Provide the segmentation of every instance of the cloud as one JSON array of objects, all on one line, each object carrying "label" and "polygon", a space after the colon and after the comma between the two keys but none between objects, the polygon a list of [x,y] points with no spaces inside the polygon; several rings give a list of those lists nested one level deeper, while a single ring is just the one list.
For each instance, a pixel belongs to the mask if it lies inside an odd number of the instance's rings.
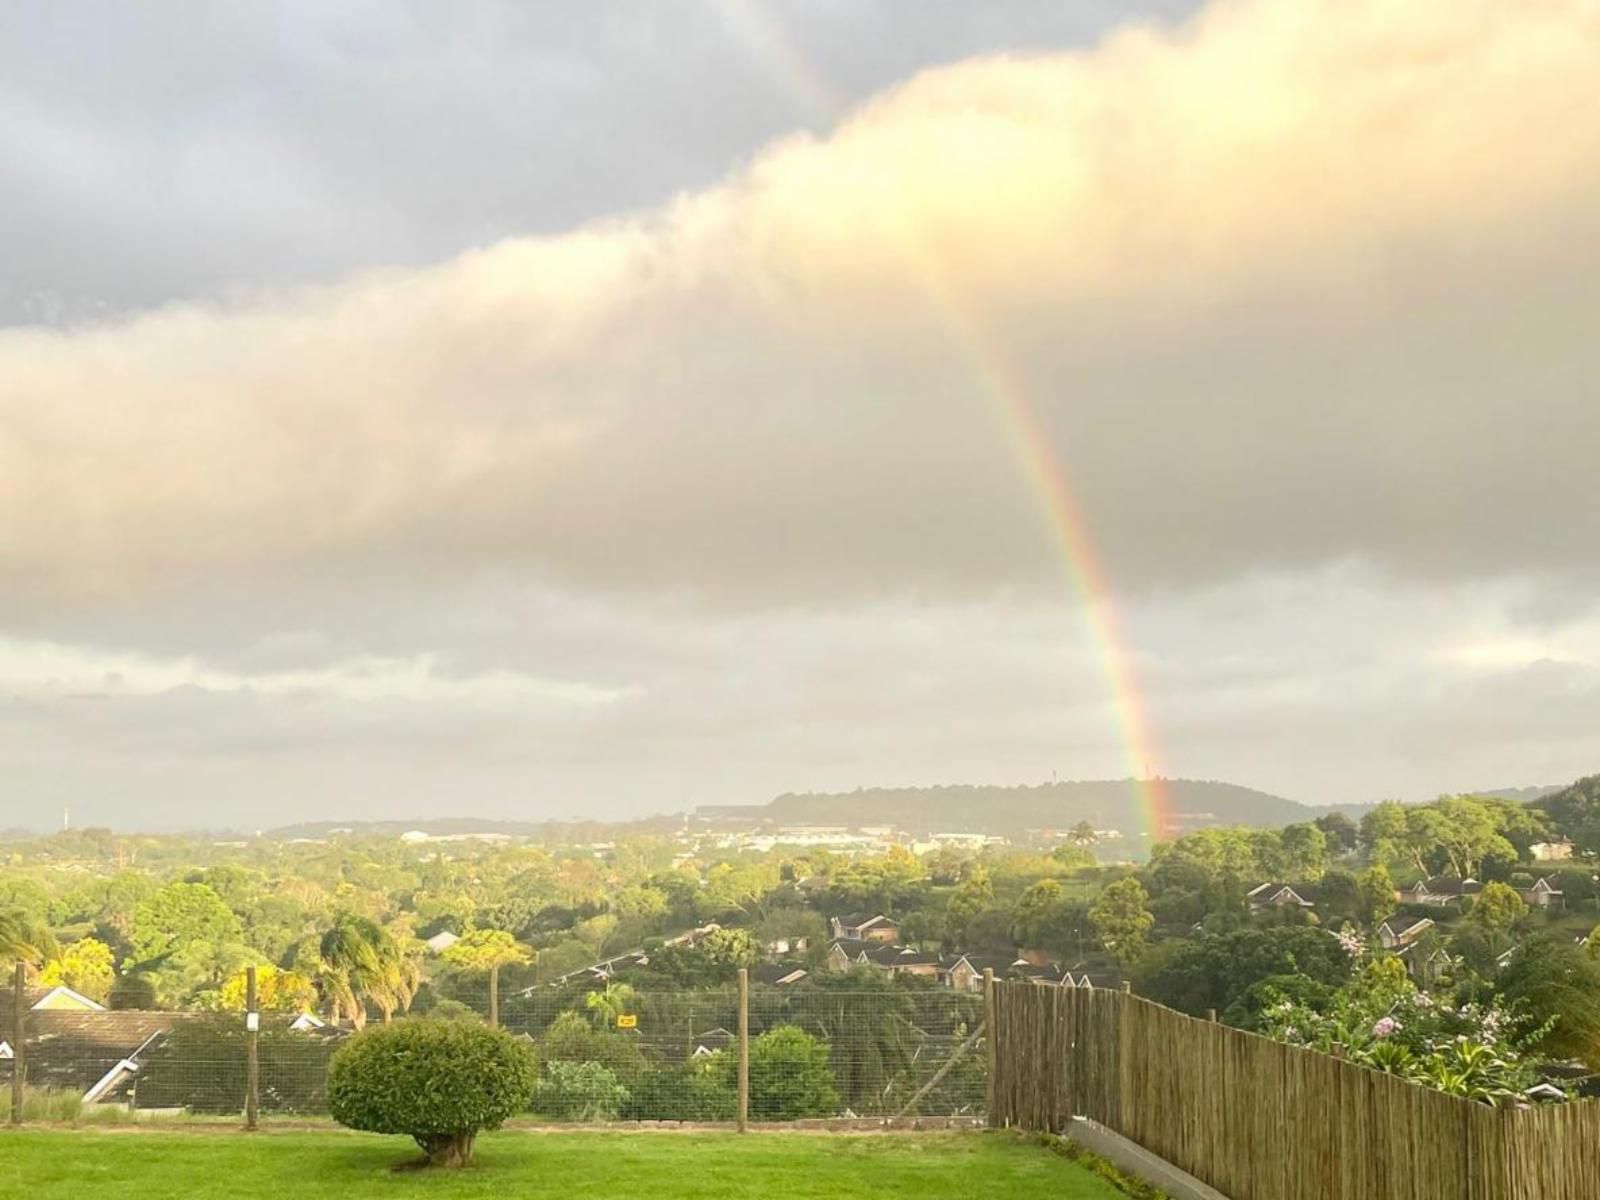
[{"label": "cloud", "polygon": [[1600,61],[1600,27],[1588,5],[1223,3],[1180,29],[1136,28],[1084,54],[979,60],[929,72],[863,106],[827,138],[800,136],[773,146],[725,183],[641,218],[492,246],[429,269],[373,272],[325,287],[171,307],[97,328],[0,332],[1,572],[14,605],[86,602],[192,578],[352,571],[421,580],[504,564],[565,587],[627,593],[677,591],[726,605],[885,595],[966,595],[1053,580],[1052,546],[992,395],[996,362],[1021,383],[1122,587],[1188,586],[1255,570],[1361,557],[1393,570],[1459,577],[1581,564],[1600,535],[1589,479],[1600,419],[1589,388],[1600,358],[1591,329],[1600,259],[1600,109],[1589,102]]}]

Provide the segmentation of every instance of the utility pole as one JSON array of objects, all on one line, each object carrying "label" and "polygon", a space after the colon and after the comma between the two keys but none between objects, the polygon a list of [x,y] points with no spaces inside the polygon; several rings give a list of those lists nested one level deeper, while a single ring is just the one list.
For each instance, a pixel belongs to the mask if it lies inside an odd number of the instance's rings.
[{"label": "utility pole", "polygon": [[259,1024],[257,968],[252,964],[246,968],[247,1091],[245,1113],[247,1130],[254,1131],[258,1128],[259,1102]]},{"label": "utility pole", "polygon": [[26,1065],[25,1061],[27,968],[24,962],[18,961],[15,965],[13,995],[14,1008],[12,1078],[10,1123],[14,1126],[22,1124]]},{"label": "utility pole", "polygon": [[740,968],[738,974],[738,1041],[739,1047],[737,1128],[740,1133],[747,1133],[748,1123],[749,1080],[749,1014],[748,1010],[749,990],[748,969]]}]

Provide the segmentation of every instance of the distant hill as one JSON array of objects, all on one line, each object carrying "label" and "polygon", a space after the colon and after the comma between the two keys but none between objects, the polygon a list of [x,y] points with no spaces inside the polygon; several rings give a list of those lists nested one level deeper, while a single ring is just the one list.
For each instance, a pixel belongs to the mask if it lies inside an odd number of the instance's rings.
[{"label": "distant hill", "polygon": [[[1099,828],[1117,828],[1131,835],[1141,831],[1145,820],[1139,784],[1132,780],[1113,781],[1071,781],[1029,786],[952,785],[921,788],[873,788],[844,793],[784,794],[762,807],[707,806],[696,811],[696,816],[714,822],[735,821],[765,825],[818,825],[833,826],[892,825],[915,832],[974,832],[1013,835],[1036,829],[1065,828],[1084,820]],[[1312,819],[1334,809],[1310,808],[1280,796],[1225,782],[1180,780],[1164,780],[1176,831],[1219,825],[1279,826]],[[1360,806],[1337,806],[1358,815]]]},{"label": "distant hill", "polygon": [[1568,785],[1544,785],[1515,788],[1504,788],[1475,793],[1486,796],[1506,799],[1525,804],[1541,799],[1563,790]]}]

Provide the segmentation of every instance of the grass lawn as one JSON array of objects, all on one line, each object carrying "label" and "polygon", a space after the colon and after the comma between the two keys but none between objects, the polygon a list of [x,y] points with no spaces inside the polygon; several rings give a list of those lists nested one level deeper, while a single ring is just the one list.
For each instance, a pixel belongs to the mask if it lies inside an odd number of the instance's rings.
[{"label": "grass lawn", "polygon": [[1018,1200],[1121,1200],[1115,1188],[1046,1150],[997,1134],[855,1136],[794,1134],[606,1133],[539,1134],[508,1132],[480,1137],[474,1166],[462,1171],[397,1171],[392,1168],[419,1157],[409,1140],[340,1133],[111,1133],[74,1131],[0,1132],[0,1197],[55,1200],[114,1195],[204,1200],[360,1200],[365,1197],[538,1197],[673,1200],[678,1197],[913,1197],[925,1200],[998,1194]]}]

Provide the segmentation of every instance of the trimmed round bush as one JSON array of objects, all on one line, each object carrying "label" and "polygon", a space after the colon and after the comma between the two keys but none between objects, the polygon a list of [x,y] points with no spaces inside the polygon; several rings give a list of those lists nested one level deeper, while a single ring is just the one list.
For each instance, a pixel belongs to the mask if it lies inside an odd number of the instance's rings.
[{"label": "trimmed round bush", "polygon": [[415,1019],[371,1028],[350,1039],[334,1056],[329,1068],[328,1101],[333,1118],[352,1129],[413,1137],[434,1166],[463,1166],[470,1158],[477,1133],[498,1128],[507,1118],[528,1108],[538,1079],[538,1065],[530,1046],[503,1031],[468,1022]]}]

